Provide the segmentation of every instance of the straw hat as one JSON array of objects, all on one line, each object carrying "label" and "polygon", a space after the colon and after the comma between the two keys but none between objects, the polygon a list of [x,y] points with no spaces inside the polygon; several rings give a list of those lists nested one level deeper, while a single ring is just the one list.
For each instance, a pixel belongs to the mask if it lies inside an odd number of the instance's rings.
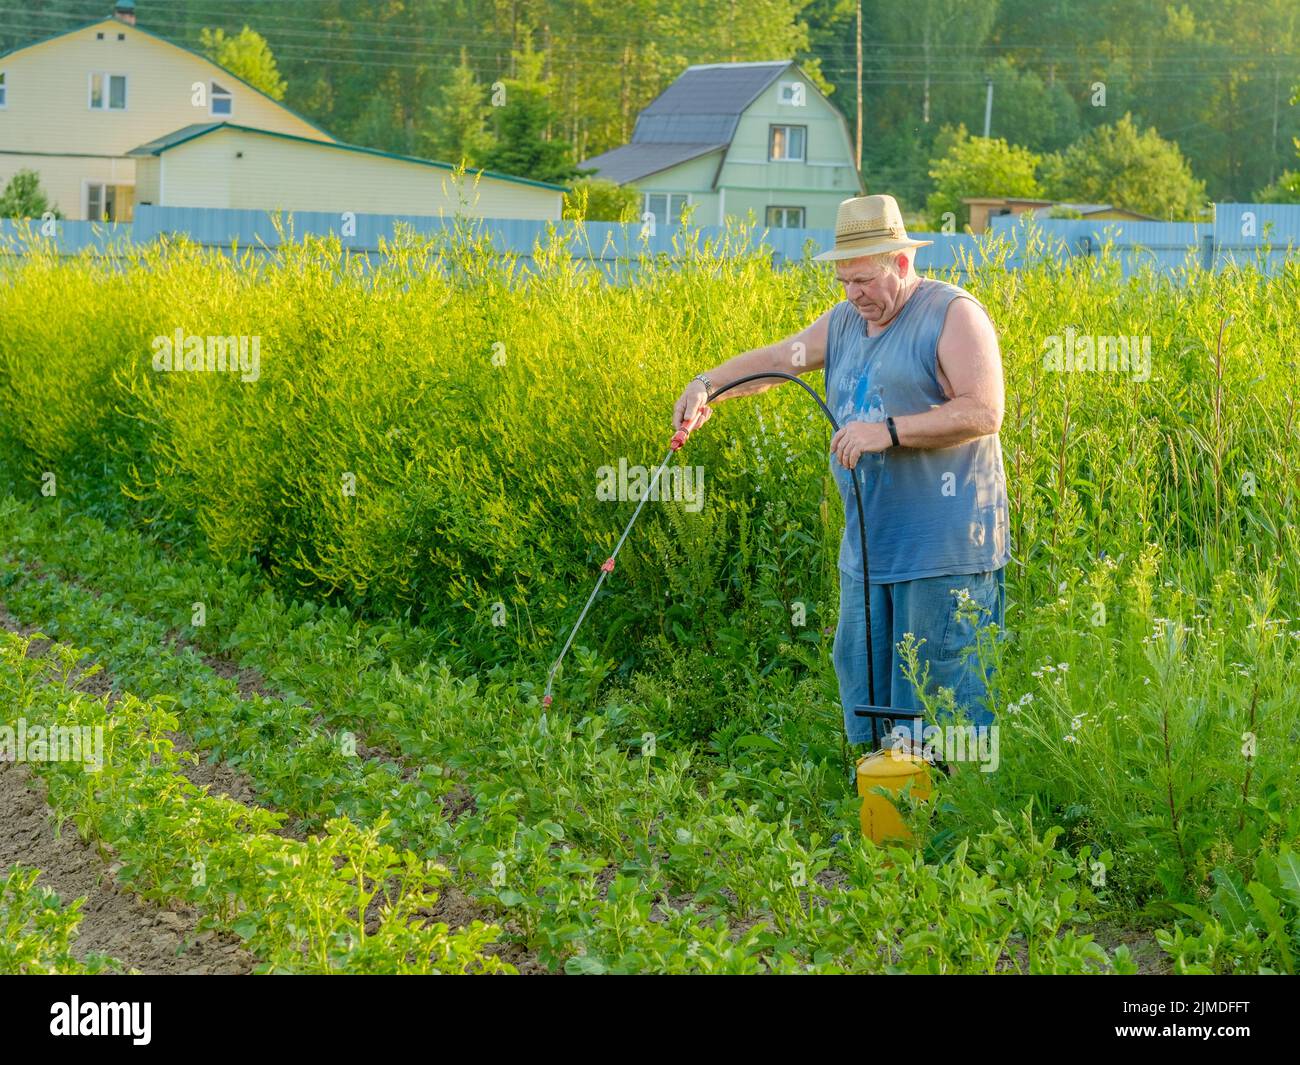
[{"label": "straw hat", "polygon": [[816,261],[841,260],[929,245],[935,242],[909,238],[905,230],[900,209],[894,197],[882,194],[850,198],[842,201],[838,208],[835,229],[835,242],[833,248],[814,257]]}]

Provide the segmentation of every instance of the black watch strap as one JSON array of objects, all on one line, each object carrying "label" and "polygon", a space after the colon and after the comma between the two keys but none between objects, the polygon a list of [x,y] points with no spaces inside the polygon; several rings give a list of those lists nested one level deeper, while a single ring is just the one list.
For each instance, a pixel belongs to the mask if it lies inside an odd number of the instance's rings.
[{"label": "black watch strap", "polygon": [[895,423],[892,416],[886,417],[886,425],[894,447],[900,446],[900,443]]}]

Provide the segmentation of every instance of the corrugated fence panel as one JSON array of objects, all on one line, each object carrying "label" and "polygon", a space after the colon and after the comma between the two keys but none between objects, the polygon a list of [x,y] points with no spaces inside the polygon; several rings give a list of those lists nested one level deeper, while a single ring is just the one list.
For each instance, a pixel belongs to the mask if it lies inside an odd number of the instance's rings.
[{"label": "corrugated fence panel", "polygon": [[89,247],[103,252],[115,244],[136,239],[132,225],[128,223],[96,223],[84,221],[53,220],[48,223],[33,219],[0,219],[0,247],[21,250],[31,242],[52,240],[61,254],[72,255]]},{"label": "corrugated fence panel", "polygon": [[1058,258],[1098,257],[1108,245],[1119,258],[1124,274],[1130,275],[1148,267],[1167,274],[1204,265],[1204,243],[1213,236],[1210,223],[1175,223],[1111,220],[1036,218],[1001,216],[990,219],[990,230],[994,235],[1003,237],[1015,247],[1014,262],[1019,266],[1027,257],[1033,259],[1049,256]]},{"label": "corrugated fence panel", "polygon": [[1217,205],[1213,233],[1216,256],[1213,264],[1216,268],[1231,264],[1244,265],[1254,263],[1271,272],[1279,268],[1285,260],[1300,256],[1300,204],[1247,204],[1226,203]]},{"label": "corrugated fence panel", "polygon": [[[199,244],[215,248],[274,248],[283,240],[313,235],[337,237],[342,245],[376,262],[384,245],[399,239],[404,232],[447,239],[458,230],[489,242],[496,253],[517,256],[522,269],[532,269],[537,248],[558,239],[567,253],[599,269],[610,281],[634,277],[644,256],[680,259],[707,248],[732,254],[766,248],[776,266],[798,262],[834,245],[831,229],[745,230],[720,226],[646,228],[638,224],[558,222],[305,212],[270,213],[263,211],[137,206],[134,224],[56,221],[53,238],[61,254],[73,254],[86,248],[111,252],[126,241],[144,245],[162,234],[184,234]],[[1219,268],[1232,263],[1256,263],[1271,272],[1300,249],[1300,205],[1219,204],[1214,223],[1173,223],[1108,220],[994,217],[988,234],[914,233],[934,243],[917,250],[918,269],[965,276],[970,266],[990,261],[1014,269],[1039,258],[1097,257],[1107,245],[1119,256],[1125,275],[1150,267],[1167,274],[1190,268]],[[31,239],[41,239],[39,222],[0,220],[0,243],[20,250]]]}]

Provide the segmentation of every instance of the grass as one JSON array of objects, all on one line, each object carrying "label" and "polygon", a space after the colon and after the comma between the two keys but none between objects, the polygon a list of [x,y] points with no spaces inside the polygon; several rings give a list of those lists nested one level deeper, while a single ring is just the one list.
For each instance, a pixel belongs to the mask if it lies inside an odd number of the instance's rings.
[{"label": "grass", "polygon": [[[646,260],[619,286],[585,274],[552,246],[525,279],[463,230],[443,242],[400,240],[374,270],[326,240],[287,245],[274,257],[222,257],[176,241],[138,252],[125,270],[87,254],[68,261],[43,252],[0,262],[0,418],[10,525],[31,556],[115,595],[138,616],[239,655],[347,723],[416,758],[480,768],[485,806],[458,840],[470,875],[492,884],[494,862],[529,871],[535,891],[487,892],[557,964],[637,967],[608,920],[649,910],[660,876],[734,923],[762,917],[776,932],[749,945],[769,966],[820,964],[815,880],[792,895],[765,861],[852,875],[860,848],[824,842],[853,828],[828,643],[837,601],[835,558],[843,520],[826,465],[824,427],[795,389],[725,406],[678,458],[705,468],[705,507],[648,507],[560,680],[561,725],[539,714],[540,681],[633,504],[596,498],[601,467],[652,462],[662,451],[675,392],[699,368],[792,332],[840,298],[828,274],[809,262],[776,273],[764,259],[692,250],[676,265]],[[1105,909],[1165,924],[1174,964],[1190,971],[1289,966],[1296,928],[1287,857],[1300,833],[1293,745],[1300,611],[1294,337],[1300,310],[1300,263],[1267,277],[1247,268],[1122,278],[1114,257],[1006,271],[996,251],[965,279],[999,326],[1009,398],[1002,434],[1014,537],[1005,638],[977,650],[991,673],[1001,735],[999,770],[959,772],[916,822],[921,866],[938,875],[1027,815],[1053,832]],[[151,344],[175,333],[260,336],[260,377],[154,372]],[[1044,350],[1066,333],[1150,338],[1152,376],[1048,368]],[[401,709],[412,690],[383,676],[422,677],[433,662],[491,709],[491,728]],[[971,938],[940,966],[978,965],[1003,949]],[[582,846],[571,873],[553,881],[549,839]],[[573,928],[548,911],[573,891],[590,917]],[[744,856],[716,883],[712,869],[737,838]],[[607,862],[629,886],[591,893]],[[826,964],[866,965],[839,945]]]}]

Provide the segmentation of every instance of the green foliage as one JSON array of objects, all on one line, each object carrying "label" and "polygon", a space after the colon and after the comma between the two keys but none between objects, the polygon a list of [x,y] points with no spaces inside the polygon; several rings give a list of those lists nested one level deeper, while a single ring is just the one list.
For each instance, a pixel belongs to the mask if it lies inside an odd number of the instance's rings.
[{"label": "green foliage", "polygon": [[503,79],[504,99],[500,106],[493,106],[493,145],[483,153],[483,168],[540,181],[560,183],[580,175],[573,161],[573,147],[559,137],[560,115],[552,100],[553,88],[542,76],[544,56],[534,51],[530,38],[524,50],[513,54],[518,73],[515,77]]},{"label": "green foliage", "polygon": [[943,229],[946,213],[954,214],[958,228],[970,225],[969,207],[961,201],[966,197],[1005,196],[1036,198],[1042,194],[1035,176],[1040,157],[1025,149],[1016,147],[999,138],[971,137],[963,124],[948,139],[945,154],[931,161],[930,175],[935,182],[935,190],[926,201],[932,229]]},{"label": "green foliage", "polygon": [[1214,886],[1207,906],[1173,904],[1172,908],[1191,918],[1194,930],[1189,933],[1180,927],[1160,933],[1161,946],[1172,955],[1176,972],[1192,974],[1253,973],[1295,975],[1300,954],[1300,856],[1289,844],[1283,844],[1274,852],[1260,853],[1255,865],[1256,878],[1246,881],[1236,870],[1216,868],[1212,875]]},{"label": "green foliage", "polygon": [[1285,170],[1274,182],[1257,192],[1254,197],[1254,202],[1267,203],[1300,203],[1300,171]]},{"label": "green foliage", "polygon": [[631,222],[637,220],[641,194],[634,186],[628,185],[621,186],[609,180],[587,177],[574,182],[565,196],[564,218],[589,221]]},{"label": "green foliage", "polygon": [[200,38],[203,52],[214,62],[275,100],[283,100],[288,87],[278,68],[277,62],[265,38],[245,24],[237,35],[227,35],[223,29],[202,28]]},{"label": "green foliage", "polygon": [[[1060,150],[1076,140],[1081,130],[1078,104],[1061,81],[1048,82],[1033,67],[1009,57],[1003,57],[993,64],[989,75],[993,80],[993,119],[991,133],[1007,138],[1014,144],[1038,153]],[[983,115],[970,119],[973,126],[983,129]]]},{"label": "green foliage", "polygon": [[0,218],[41,218],[48,212],[56,218],[63,218],[62,214],[56,206],[50,204],[46,195],[40,185],[40,176],[35,170],[21,169],[14,173],[0,194]]},{"label": "green foliage", "polygon": [[1068,148],[1043,160],[1041,181],[1050,198],[1077,203],[1105,203],[1171,221],[1200,219],[1206,202],[1205,182],[1196,179],[1177,145],[1162,138],[1154,128],[1140,130],[1127,112],[1115,125],[1097,127]]},{"label": "green foliage", "polygon": [[114,960],[100,954],[90,953],[83,962],[75,956],[72,947],[81,918],[80,909],[84,899],[79,899],[64,907],[55,891],[35,885],[41,870],[14,864],[6,872],[0,884],[0,975],[27,975],[36,974],[79,975],[96,974],[118,966]]},{"label": "green foliage", "polygon": [[464,162],[470,168],[480,166],[493,147],[493,140],[487,129],[487,119],[492,109],[486,100],[486,88],[477,80],[466,49],[462,47],[460,62],[452,71],[440,102],[428,108],[430,128],[424,132],[424,150],[431,158],[454,163]]},{"label": "green foliage", "polygon": [[[880,850],[860,840],[831,752],[807,744],[791,706],[771,707],[758,732],[732,736],[724,764],[712,764],[667,732],[655,734],[637,701],[539,714],[535,691],[500,668],[462,681],[429,662],[429,646],[401,625],[356,623],[338,611],[282,602],[238,571],[164,558],[154,545],[87,520],[0,503],[0,521],[19,558],[0,569],[6,602],[22,615],[50,617],[52,632],[94,645],[122,687],[149,692],[152,704],[126,695],[108,747],[112,774],[90,794],[79,771],[51,770],[52,798],[85,833],[111,842],[133,887],[153,898],[182,891],[214,927],[231,928],[275,971],[395,971],[410,933],[400,921],[361,936],[355,901],[374,879],[392,884],[412,851],[452,855],[456,877],[550,966],[572,972],[823,972],[1128,971],[1125,952],[1109,955],[1078,930],[1106,900],[1080,879],[1088,856],[1063,853],[1023,815],[937,866],[902,848]],[[296,791],[277,789],[276,753],[306,747],[317,715],[332,728],[348,727],[445,786],[462,774],[473,791],[453,826],[434,811],[394,800],[377,809],[364,798],[365,780],[324,759],[295,767]],[[285,812],[299,813],[319,795],[352,814],[301,849],[266,835],[284,816],[201,797],[176,776],[177,760],[163,734],[180,726],[206,751],[241,767]],[[209,647],[224,647],[295,696],[228,704],[222,683],[194,655],[161,648],[158,630],[171,628],[199,588],[211,599],[210,625],[186,631]],[[37,660],[24,640],[0,641],[0,693],[31,716],[57,704],[68,719],[66,688],[82,654],[57,644]],[[145,749],[155,751],[147,794],[136,787]],[[89,587],[66,584],[47,571],[75,567]],[[302,906],[319,908],[308,937],[297,914]],[[100,712],[96,703],[77,703],[77,721]],[[464,946],[486,942],[476,928],[465,932]],[[202,879],[195,881],[194,856],[203,856]],[[40,557],[43,578],[23,563]],[[429,890],[422,871],[414,893]]]},{"label": "green foliage", "polygon": [[[104,731],[104,765],[88,775],[79,762],[48,761],[33,766],[46,780],[52,810],[121,863],[119,875],[141,898],[161,902],[185,900],[204,914],[199,928],[219,928],[238,934],[262,961],[258,971],[288,973],[492,973],[513,971],[496,957],[482,953],[498,931],[478,921],[457,933],[426,919],[448,870],[407,850],[400,852],[382,841],[388,814],[381,811],[371,826],[361,829],[345,818],[329,819],[322,834],[301,842],[277,834],[283,816],[206,793],[182,776],[182,761],[166,734],[180,723],[169,711],[127,693],[109,710],[107,697],[88,699],[65,686],[83,652],[57,644],[39,656],[32,653],[32,641],[0,631],[0,684],[6,724],[21,716],[32,726],[71,721]],[[66,918],[41,923],[67,931]],[[38,963],[41,955],[28,945],[24,952]]]},{"label": "green foliage", "polygon": [[[1003,428],[1013,539],[1008,642],[982,648],[1004,737],[996,773],[961,765],[933,804],[912,815],[930,908],[975,890],[994,923],[935,942],[853,895],[882,875],[855,857],[856,822],[827,647],[834,624],[840,505],[827,481],[825,428],[794,389],[723,407],[674,462],[705,467],[705,506],[649,501],[543,715],[537,701],[544,675],[602,563],[636,501],[598,498],[599,469],[660,458],[672,399],[707,351],[736,352],[790,333],[840,297],[824,270],[679,243],[679,262],[620,262],[615,286],[586,275],[562,250],[583,229],[559,227],[536,251],[525,284],[467,228],[432,242],[402,236],[372,269],[327,240],[287,244],[272,256],[226,258],[173,242],[136,254],[127,272],[90,254],[64,261],[44,247],[2,263],[9,283],[0,302],[0,485],[15,496],[0,503],[0,582],[8,608],[95,652],[137,696],[165,703],[203,750],[250,772],[263,798],[312,833],[343,817],[398,853],[455,855],[454,872],[552,966],[585,971],[881,971],[831,918],[855,907],[897,947],[887,965],[971,972],[1029,957],[1033,913],[1066,915],[1033,951],[1045,967],[1102,967],[1079,933],[1084,914],[1206,904],[1224,877],[1240,877],[1263,945],[1274,917],[1249,882],[1271,883],[1257,863],[1297,837],[1297,780],[1287,739],[1299,726],[1288,680],[1297,670],[1297,399],[1284,370],[1300,289],[1295,263],[1267,278],[1252,268],[1121,278],[1112,252],[1061,266],[1029,238],[1020,271],[973,262],[967,287],[998,314],[1009,400]],[[1034,889],[1012,929],[999,888],[970,881],[966,858],[1011,810],[1027,809],[1087,871],[1090,897]],[[153,372],[150,339],[174,331],[182,305],[188,333],[262,334],[260,381]],[[1048,372],[1042,339],[1065,331],[1150,335],[1152,376]],[[258,671],[287,696],[243,698],[194,654],[167,646],[174,631]],[[771,849],[822,874],[815,906],[772,864]],[[451,822],[436,813],[454,778],[471,790],[475,808]],[[1179,910],[1168,941],[1207,934]],[[667,914],[659,900],[682,887],[702,897]],[[381,753],[350,758],[343,735],[363,736]],[[724,946],[717,923],[761,920]],[[1256,959],[1284,966],[1278,937]],[[96,816],[85,827],[119,837],[121,828]],[[903,883],[884,903],[916,906]],[[208,604],[208,625],[191,625],[193,603]],[[57,497],[41,495],[44,472],[57,475]]]}]

